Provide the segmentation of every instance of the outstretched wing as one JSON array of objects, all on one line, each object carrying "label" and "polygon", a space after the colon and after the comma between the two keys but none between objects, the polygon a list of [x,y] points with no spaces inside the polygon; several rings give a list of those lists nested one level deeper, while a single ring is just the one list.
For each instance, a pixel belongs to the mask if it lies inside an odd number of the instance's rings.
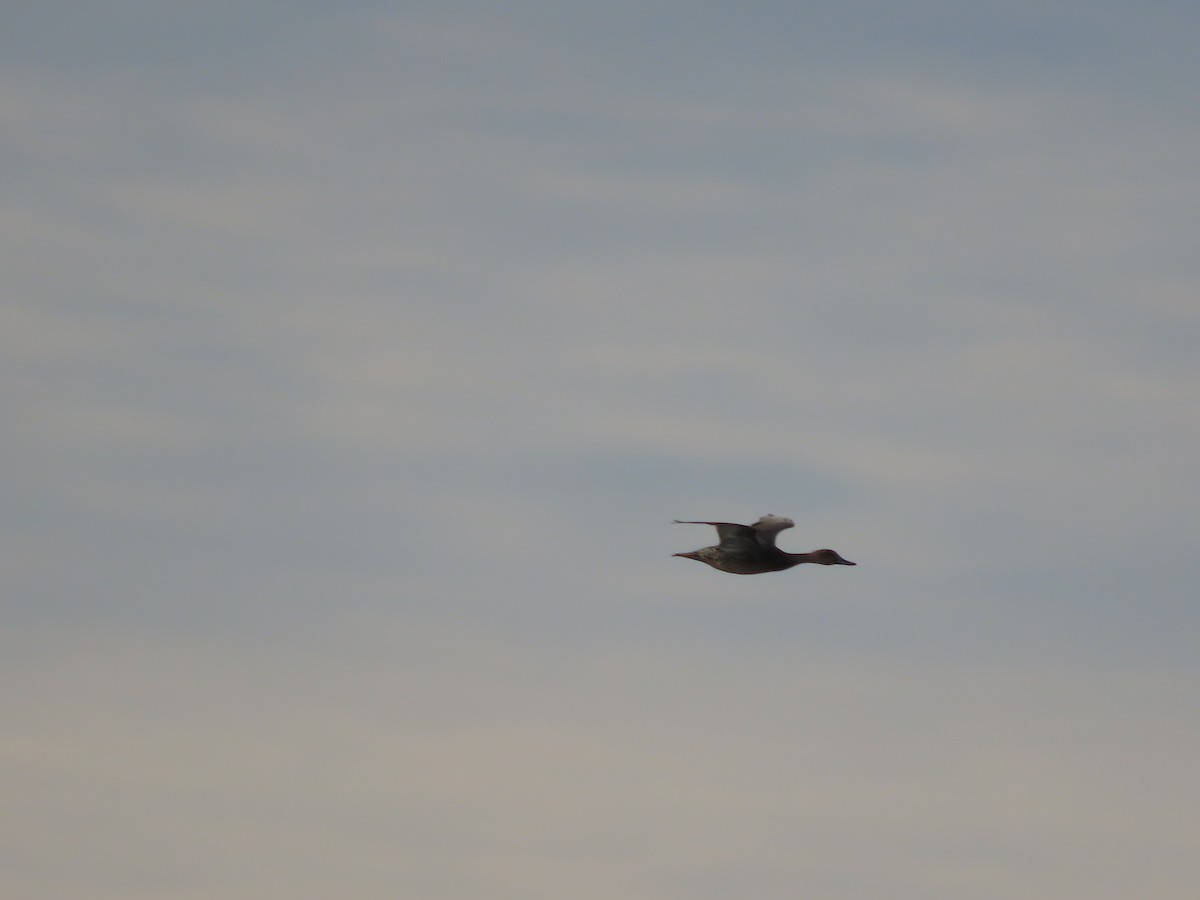
[{"label": "outstretched wing", "polygon": [[768,514],[763,516],[756,522],[748,528],[753,534],[758,543],[766,547],[775,548],[777,535],[784,530],[794,527],[794,521],[789,518]]},{"label": "outstretched wing", "polygon": [[678,524],[702,524],[714,526],[717,530],[720,549],[730,551],[742,551],[748,546],[753,547],[757,545],[758,541],[757,533],[753,527],[734,523],[722,522],[692,521],[674,520]]}]

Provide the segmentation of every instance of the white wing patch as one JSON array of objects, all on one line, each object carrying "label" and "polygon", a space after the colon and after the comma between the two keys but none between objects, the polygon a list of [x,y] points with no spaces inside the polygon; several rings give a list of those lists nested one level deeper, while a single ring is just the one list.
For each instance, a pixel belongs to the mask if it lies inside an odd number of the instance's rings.
[{"label": "white wing patch", "polygon": [[794,526],[794,521],[789,518],[768,514],[763,516],[750,527],[755,531],[760,543],[774,548],[778,533]]}]

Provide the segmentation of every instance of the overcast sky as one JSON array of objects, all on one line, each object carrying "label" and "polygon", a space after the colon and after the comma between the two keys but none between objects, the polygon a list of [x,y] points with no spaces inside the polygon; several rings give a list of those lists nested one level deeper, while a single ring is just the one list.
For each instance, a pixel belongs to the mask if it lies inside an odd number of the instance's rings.
[{"label": "overcast sky", "polygon": [[[1185,3],[711,2],[111,2],[15,4],[0,14],[2,531],[0,894],[24,900],[377,900],[728,900],[1193,899],[1200,876],[1200,530],[1197,521],[1200,397],[1200,11]],[[830,546],[860,565],[734,577],[670,555],[713,543],[714,530],[672,519],[752,520],[767,512],[796,519],[779,544],[794,551]]]}]

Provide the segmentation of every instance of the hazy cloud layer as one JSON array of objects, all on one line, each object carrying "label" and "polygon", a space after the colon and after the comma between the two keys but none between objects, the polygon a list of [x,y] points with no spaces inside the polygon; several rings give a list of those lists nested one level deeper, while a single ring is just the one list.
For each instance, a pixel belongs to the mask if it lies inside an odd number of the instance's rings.
[{"label": "hazy cloud layer", "polygon": [[[0,357],[7,471],[3,510],[6,848],[4,892],[21,897],[434,897],[1062,897],[1190,897],[1197,877],[1197,586],[1194,471],[1200,444],[1196,230],[1195,15],[1169,4],[1097,6],[1067,15],[1032,4],[984,13],[949,4],[616,4],[584,12],[550,4],[386,6],[182,6],[128,2],[64,17],[50,7],[5,15],[0,113],[6,145]],[[669,556],[710,542],[710,528],[670,525],[671,518],[752,519],[768,511],[796,518],[788,549],[833,546],[861,565],[736,579]]]}]

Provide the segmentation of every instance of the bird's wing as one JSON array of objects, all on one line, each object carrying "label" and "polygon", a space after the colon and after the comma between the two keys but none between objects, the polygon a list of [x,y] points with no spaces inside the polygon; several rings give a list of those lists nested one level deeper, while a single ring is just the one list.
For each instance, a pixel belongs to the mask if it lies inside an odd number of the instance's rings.
[{"label": "bird's wing", "polygon": [[794,521],[788,518],[768,514],[763,516],[749,528],[760,545],[772,548],[776,547],[776,539],[779,532],[794,527]]},{"label": "bird's wing", "polygon": [[714,526],[717,530],[720,548],[726,550],[736,550],[743,549],[748,545],[755,545],[757,541],[757,536],[753,527],[734,523],[701,521],[688,521],[674,520],[678,524],[702,524]]}]

